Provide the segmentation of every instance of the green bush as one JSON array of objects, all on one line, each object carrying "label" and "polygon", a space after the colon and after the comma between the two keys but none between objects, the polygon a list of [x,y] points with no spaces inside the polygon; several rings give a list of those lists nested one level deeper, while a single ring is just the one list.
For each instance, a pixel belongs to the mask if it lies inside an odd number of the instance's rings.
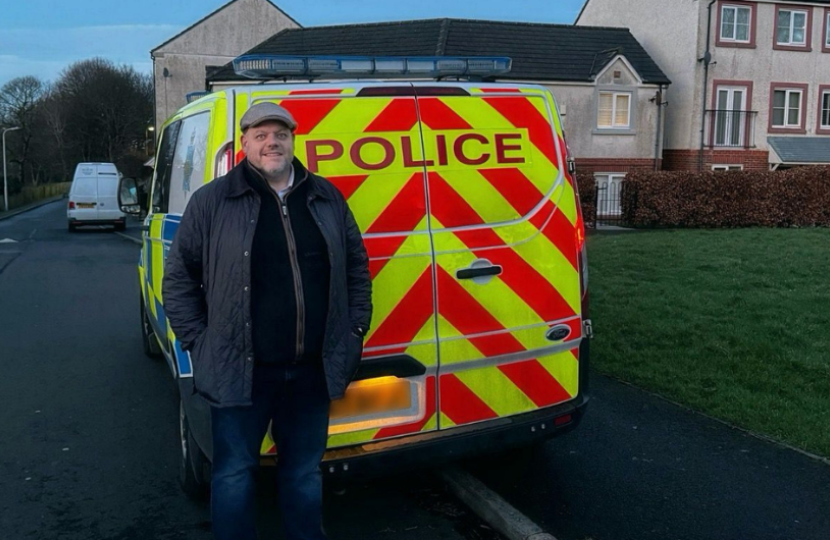
[{"label": "green bush", "polygon": [[576,177],[579,199],[581,206],[584,221],[586,228],[595,228],[596,224],[596,215],[597,211],[596,204],[597,186],[595,176],[591,173],[581,172],[577,172]]},{"label": "green bush", "polygon": [[723,228],[746,227],[795,227],[830,226],[830,167],[805,167],[785,171],[679,172],[634,172],[627,175],[621,192],[621,208],[624,220],[628,225],[640,227],[719,227]]}]

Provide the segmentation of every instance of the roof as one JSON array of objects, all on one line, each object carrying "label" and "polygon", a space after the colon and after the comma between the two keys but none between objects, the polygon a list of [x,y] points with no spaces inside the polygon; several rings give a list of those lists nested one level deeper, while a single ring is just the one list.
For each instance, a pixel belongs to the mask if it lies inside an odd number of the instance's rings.
[{"label": "roof", "polygon": [[[513,59],[511,74],[501,77],[515,80],[593,82],[593,77],[618,54],[623,54],[645,83],[671,84],[668,78],[629,31],[625,28],[579,27],[568,25],[494,21],[444,18],[436,19],[285,29],[244,54],[391,56],[507,56]],[[208,81],[243,81],[248,79],[236,75],[230,63],[208,75]]]},{"label": "roof", "polygon": [[[586,9],[591,0],[585,0],[574,22],[575,25],[579,23],[579,21]],[[778,3],[803,4],[805,0],[777,0]],[[823,4],[830,5],[830,0],[807,0],[813,4]]]},{"label": "roof", "polygon": [[[173,41],[182,35],[188,32],[210,18],[232,5],[232,4],[238,0],[231,0],[223,5],[170,38],[150,51],[151,55],[155,52]],[[266,0],[266,3],[271,5],[289,19],[300,27],[303,26],[275,4],[269,0]]]},{"label": "roof", "polygon": [[797,164],[830,163],[830,137],[768,137],[767,141],[783,163]]}]

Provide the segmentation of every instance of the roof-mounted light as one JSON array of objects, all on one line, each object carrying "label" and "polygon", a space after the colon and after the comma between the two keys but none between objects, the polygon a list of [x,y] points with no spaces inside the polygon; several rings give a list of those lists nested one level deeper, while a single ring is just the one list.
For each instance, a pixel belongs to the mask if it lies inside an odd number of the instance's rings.
[{"label": "roof-mounted light", "polygon": [[508,73],[512,66],[512,60],[508,57],[411,57],[329,56],[244,55],[233,60],[233,67],[236,74],[247,78],[263,80],[288,77],[313,78],[323,76],[350,77],[417,77],[470,76],[485,77]]},{"label": "roof-mounted light", "polygon": [[204,91],[197,91],[195,92],[191,92],[186,95],[186,99],[187,103],[191,103],[211,93],[210,92]]}]

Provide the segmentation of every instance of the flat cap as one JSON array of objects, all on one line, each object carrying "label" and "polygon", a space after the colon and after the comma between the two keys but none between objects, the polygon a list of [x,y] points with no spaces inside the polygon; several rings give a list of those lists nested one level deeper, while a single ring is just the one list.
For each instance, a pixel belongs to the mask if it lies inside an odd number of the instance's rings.
[{"label": "flat cap", "polygon": [[281,106],[271,102],[262,102],[254,105],[247,110],[240,120],[240,128],[244,133],[249,127],[254,127],[266,121],[277,121],[283,123],[292,131],[296,130],[297,124],[290,112]]}]

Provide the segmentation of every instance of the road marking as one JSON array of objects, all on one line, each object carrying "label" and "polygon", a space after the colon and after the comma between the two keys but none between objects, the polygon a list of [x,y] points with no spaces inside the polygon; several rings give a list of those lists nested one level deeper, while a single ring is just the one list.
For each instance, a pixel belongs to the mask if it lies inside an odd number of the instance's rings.
[{"label": "road marking", "polygon": [[1,240],[0,239],[0,244],[6,244],[13,243],[17,243],[17,241],[10,238],[5,238]]},{"label": "road marking", "polygon": [[28,239],[28,240],[32,240],[36,233],[37,233],[38,229],[35,229],[29,234]]},{"label": "road marking", "polygon": [[453,493],[458,498],[482,519],[499,532],[511,540],[556,540],[555,537],[545,532],[536,524],[513,507],[498,495],[473,476],[457,468],[451,468],[442,472],[442,477]]}]

